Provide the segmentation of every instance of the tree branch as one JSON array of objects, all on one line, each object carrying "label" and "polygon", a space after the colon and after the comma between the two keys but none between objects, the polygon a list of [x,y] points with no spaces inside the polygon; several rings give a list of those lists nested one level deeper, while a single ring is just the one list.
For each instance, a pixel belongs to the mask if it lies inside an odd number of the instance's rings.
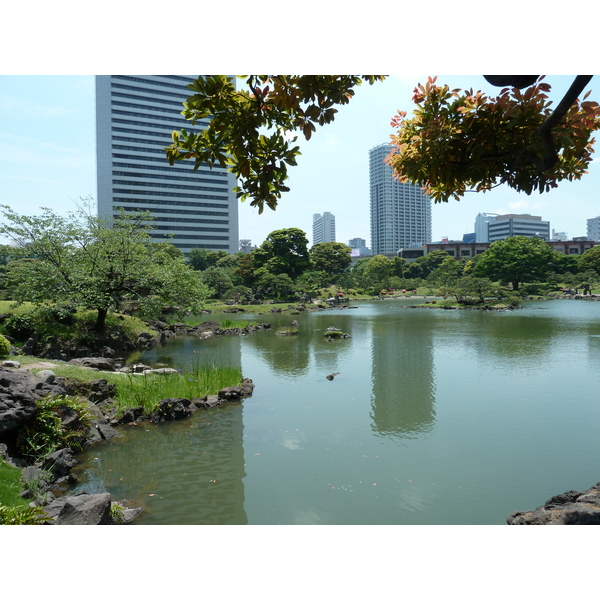
[{"label": "tree branch", "polygon": [[578,75],[565,95],[559,104],[553,112],[537,130],[544,144],[545,151],[544,158],[544,165],[546,169],[550,169],[558,162],[558,157],[552,137],[552,130],[566,114],[569,109],[592,78],[592,75]]}]

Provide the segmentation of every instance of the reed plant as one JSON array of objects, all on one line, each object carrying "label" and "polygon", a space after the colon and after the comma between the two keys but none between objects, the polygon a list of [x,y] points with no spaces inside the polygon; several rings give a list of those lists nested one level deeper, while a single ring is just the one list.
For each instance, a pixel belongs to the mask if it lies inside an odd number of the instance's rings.
[{"label": "reed plant", "polygon": [[154,373],[135,375],[130,373],[116,381],[116,389],[115,406],[119,414],[131,408],[139,406],[143,407],[146,414],[153,411],[161,400],[168,398],[183,398],[192,399],[218,393],[221,388],[238,385],[242,382],[242,373],[241,368],[212,364],[195,365],[191,372],[165,373]]},{"label": "reed plant", "polygon": [[243,329],[248,326],[252,324],[251,322],[247,321],[235,321],[231,319],[224,319],[220,324],[220,329]]}]

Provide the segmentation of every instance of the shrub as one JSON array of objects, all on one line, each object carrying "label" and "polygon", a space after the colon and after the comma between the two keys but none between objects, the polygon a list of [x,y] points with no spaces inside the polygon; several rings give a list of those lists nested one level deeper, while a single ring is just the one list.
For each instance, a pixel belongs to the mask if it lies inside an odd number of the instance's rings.
[{"label": "shrub", "polygon": [[2,335],[0,335],[0,356],[8,356],[10,353],[10,349],[11,345],[9,341]]},{"label": "shrub", "polygon": [[82,427],[89,425],[89,416],[81,403],[74,399],[66,397],[46,397],[37,401],[37,411],[24,427],[19,430],[17,438],[17,446],[21,454],[28,459],[35,461],[55,451],[66,447],[70,447],[76,450],[81,450],[85,435],[83,428],[77,429],[67,429],[62,426],[62,416],[69,411],[76,411],[79,415]]},{"label": "shrub", "polygon": [[18,339],[24,339],[29,337],[35,330],[35,322],[32,316],[25,314],[13,314],[5,320],[3,325],[5,332]]},{"label": "shrub", "polygon": [[4,506],[0,504],[0,525],[30,525],[41,524],[49,520],[48,516],[40,507],[18,506]]}]

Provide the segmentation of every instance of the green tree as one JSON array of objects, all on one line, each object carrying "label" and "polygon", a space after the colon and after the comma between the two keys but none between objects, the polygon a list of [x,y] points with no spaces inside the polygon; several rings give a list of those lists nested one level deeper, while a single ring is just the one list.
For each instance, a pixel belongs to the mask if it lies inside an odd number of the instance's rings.
[{"label": "green tree", "polygon": [[384,255],[375,255],[369,260],[364,269],[364,276],[372,281],[374,285],[381,287],[389,287],[389,280],[392,274],[393,264],[392,260],[391,260]]},{"label": "green tree", "polygon": [[418,105],[410,119],[404,110],[391,122],[398,132],[391,137],[395,148],[387,160],[402,180],[423,184],[426,192],[437,202],[446,202],[449,198],[460,199],[467,190],[485,191],[503,183],[529,195],[532,191],[547,192],[563,180],[581,179],[592,159],[591,136],[600,126],[600,106],[595,102],[580,102],[577,98],[592,76],[580,76],[553,113],[547,96],[551,87],[540,79],[534,78],[525,91],[511,85],[504,88],[496,98],[490,98],[481,92],[450,90],[449,85],[437,86],[435,76],[415,89],[413,101]]},{"label": "green tree", "polygon": [[330,276],[324,271],[309,270],[305,271],[295,280],[300,290],[308,292],[313,291],[328,285],[330,281]]},{"label": "green tree", "polygon": [[488,249],[482,254],[472,274],[478,277],[488,277],[495,281],[499,280],[504,283],[511,283],[513,290],[517,291],[522,283],[544,280],[554,259],[554,252],[545,241],[536,237],[515,236],[493,242]]},{"label": "green tree", "polygon": [[214,290],[221,300],[234,286],[232,281],[226,270],[215,267],[209,267],[202,272],[202,279],[208,286]]},{"label": "green tree", "polygon": [[[462,274],[462,267],[460,263],[445,252],[446,256],[438,267],[431,271],[427,277],[426,282],[430,290],[434,287],[438,286],[446,290],[454,285],[458,279]],[[441,292],[446,295],[445,291]]]},{"label": "green tree", "polygon": [[[391,124],[398,130],[392,139],[396,149],[388,160],[401,179],[423,185],[436,202],[461,197],[468,190],[484,191],[503,183],[526,193],[547,191],[563,180],[580,179],[591,159],[592,133],[600,127],[600,106],[595,102],[577,100],[592,76],[577,76],[565,96],[553,111],[547,95],[551,88],[539,76],[486,76],[488,82],[504,88],[496,98],[489,98],[481,92],[454,90],[436,84],[436,77],[416,86],[413,100],[417,107],[411,120],[401,110]],[[172,132],[173,143],[165,149],[169,163],[193,158],[196,169],[202,164],[227,166],[240,184],[234,189],[242,201],[250,197],[261,213],[265,204],[274,210],[283,192],[287,191],[287,167],[295,164],[299,151],[291,134],[298,132],[309,140],[316,126],[334,121],[336,106],[348,103],[358,85],[383,80],[384,76],[317,76],[245,75],[246,89],[236,90],[233,81],[225,76],[207,76],[196,79],[188,86],[193,93],[184,104],[183,115],[193,124],[199,119],[210,119],[209,127],[201,133],[189,133],[185,130]]]},{"label": "green tree", "polygon": [[199,310],[206,291],[204,286],[182,258],[151,241],[148,213],[122,213],[109,224],[102,219],[91,214],[91,202],[86,199],[76,212],[63,217],[44,207],[39,216],[20,216],[7,206],[2,207],[4,222],[0,227],[0,233],[10,239],[25,256],[31,256],[34,260],[22,261],[11,269],[11,278],[16,284],[13,291],[13,299],[19,302],[28,301],[38,304],[63,302],[97,311],[96,330],[103,331],[108,310],[119,310],[125,301],[137,301],[143,314],[157,316],[163,306],[172,306],[180,314],[187,310]]},{"label": "green tree", "polygon": [[262,275],[258,281],[258,285],[265,295],[269,297],[273,297],[277,299],[284,299],[291,295],[295,289],[291,278],[286,273],[276,274],[267,272]]},{"label": "green tree", "polygon": [[251,75],[246,77],[246,89],[235,89],[235,83],[229,76],[201,76],[188,85],[193,93],[184,104],[183,116],[193,124],[199,119],[210,119],[208,128],[199,133],[188,133],[185,129],[172,132],[173,143],[165,149],[170,165],[180,160],[194,159],[196,170],[202,164],[227,166],[240,184],[233,190],[242,201],[251,198],[251,206],[257,206],[261,214],[265,204],[274,211],[283,191],[287,191],[287,165],[295,165],[299,150],[295,144],[297,137],[290,137],[290,133],[300,132],[308,140],[316,129],[315,124],[323,125],[334,120],[337,110],[334,106],[347,104],[354,94],[354,89],[364,81],[371,84],[385,78],[381,76],[323,76]]},{"label": "green tree", "polygon": [[406,259],[401,257],[396,256],[392,259],[392,275],[401,278],[403,277],[408,264]]},{"label": "green tree", "polygon": [[600,274],[600,246],[595,246],[588,249],[580,256],[578,263],[578,270],[581,272],[585,272],[589,270],[593,270],[598,274]]},{"label": "green tree", "polygon": [[455,279],[453,283],[448,286],[451,292],[456,298],[458,302],[465,302],[465,298],[476,297],[479,303],[484,303],[487,296],[498,296],[497,287],[489,278],[483,277],[477,277],[473,275],[465,275]]},{"label": "green tree", "polygon": [[199,270],[202,271],[210,267],[216,266],[219,260],[229,256],[227,252],[223,250],[215,251],[197,248],[193,248],[188,255],[189,262],[195,270]]},{"label": "green tree", "polygon": [[417,258],[415,262],[417,261],[423,266],[423,276],[426,277],[433,271],[439,267],[450,258],[456,262],[445,250],[435,250],[422,257]]},{"label": "green tree", "polygon": [[252,286],[256,279],[253,252],[241,255],[234,270],[234,274],[241,281],[244,286]]},{"label": "green tree", "polygon": [[271,273],[276,275],[285,273],[293,279],[306,270],[310,268],[310,260],[308,248],[308,242],[305,232],[297,228],[289,228],[271,232],[261,246],[252,252],[255,269],[263,267]]},{"label": "green tree", "polygon": [[310,249],[309,253],[312,263],[313,269],[319,271],[324,271],[330,275],[340,273],[346,269],[351,263],[351,248],[345,244],[337,242],[325,242],[313,245]]}]

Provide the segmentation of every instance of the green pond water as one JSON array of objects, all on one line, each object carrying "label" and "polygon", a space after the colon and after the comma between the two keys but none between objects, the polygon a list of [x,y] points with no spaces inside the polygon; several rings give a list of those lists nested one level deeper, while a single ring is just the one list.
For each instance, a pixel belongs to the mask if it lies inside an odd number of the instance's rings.
[{"label": "green pond water", "polygon": [[[568,490],[583,490],[600,481],[600,303],[568,300],[529,303],[523,310],[508,312],[408,309],[404,301],[382,301],[357,304],[357,308],[290,315],[243,316],[250,321],[272,321],[273,329],[236,337],[202,340],[183,336],[141,356],[142,362],[170,364],[185,371],[199,362],[239,365],[256,386],[253,396],[241,402],[198,412],[190,419],[154,426],[148,423],[120,428],[121,436],[87,450],[80,458],[78,491],[109,491],[115,499],[126,498],[145,509],[135,524],[502,524],[512,511],[535,509],[550,497]],[[323,333],[331,325],[353,335],[351,339],[326,342]],[[295,318],[301,333],[296,337],[275,336],[276,326],[289,324]],[[338,372],[331,382],[325,377]]]}]

